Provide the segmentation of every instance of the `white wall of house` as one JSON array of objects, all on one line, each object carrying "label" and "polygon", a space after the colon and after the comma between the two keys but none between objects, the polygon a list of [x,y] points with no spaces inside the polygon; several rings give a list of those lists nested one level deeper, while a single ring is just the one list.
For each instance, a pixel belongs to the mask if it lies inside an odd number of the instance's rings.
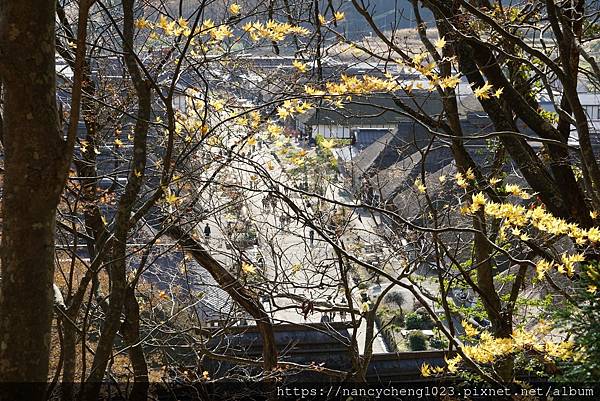
[{"label": "white wall of house", "polygon": [[184,94],[176,94],[173,98],[173,106],[175,110],[184,113],[186,112],[186,100],[187,96]]},{"label": "white wall of house", "polygon": [[[579,99],[589,121],[591,130],[595,132],[600,132],[600,93],[592,92],[579,92]],[[540,99],[540,105],[544,110],[555,112],[554,104],[546,97]],[[569,140],[569,145],[577,146],[579,141],[576,128],[573,124],[571,127],[571,132]],[[561,101],[561,96],[556,96],[555,100],[558,105]]]},{"label": "white wall of house", "polygon": [[352,130],[360,128],[385,129],[395,129],[397,126],[397,124],[363,124],[359,125],[352,126],[332,125],[318,125],[312,127],[312,136],[313,138],[320,134],[327,138],[350,138]]}]

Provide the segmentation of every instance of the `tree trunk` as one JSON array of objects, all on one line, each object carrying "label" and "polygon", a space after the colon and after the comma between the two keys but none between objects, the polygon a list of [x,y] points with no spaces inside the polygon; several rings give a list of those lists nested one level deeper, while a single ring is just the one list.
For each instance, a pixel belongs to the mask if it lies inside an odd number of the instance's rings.
[{"label": "tree trunk", "polygon": [[171,225],[167,231],[167,235],[174,239],[182,246],[185,251],[190,253],[199,264],[207,270],[223,290],[225,290],[231,297],[235,301],[247,312],[255,319],[260,334],[263,342],[263,366],[265,371],[269,372],[277,367],[277,350],[271,321],[268,315],[258,300],[256,295],[233,276],[196,241],[187,233],[179,227]]},{"label": "tree trunk", "polygon": [[126,344],[129,348],[128,354],[134,373],[134,384],[128,399],[130,401],[144,401],[148,399],[148,391],[149,387],[148,374],[148,368],[142,345],[137,343],[140,341],[140,318],[138,301],[135,296],[135,285],[133,284],[128,287],[125,298],[124,313],[125,319],[121,326],[121,331]]},{"label": "tree trunk", "polygon": [[[483,293],[482,302],[487,315],[492,323],[492,331],[495,338],[511,338],[512,332],[512,313],[504,309],[499,295],[494,285],[494,276],[495,272],[492,260],[492,249],[486,235],[486,225],[484,211],[479,211],[473,218],[474,228],[479,231],[474,235],[474,261],[476,266],[477,281],[477,285]],[[495,367],[498,374],[505,383],[512,382],[513,376],[514,360],[512,356],[509,356],[498,362]]]},{"label": "tree trunk", "polygon": [[[15,383],[29,382],[46,383],[48,376],[51,324],[53,313],[54,238],[56,209],[66,178],[71,151],[62,138],[56,102],[54,0],[35,0],[31,1],[2,1],[0,8],[0,73],[3,83],[3,139],[5,147],[4,164],[5,168],[2,203],[3,226],[1,252],[0,319],[0,381]],[[45,400],[45,385],[23,387],[0,387],[0,399]]]},{"label": "tree trunk", "polygon": [[151,113],[152,93],[150,82],[145,79],[138,65],[134,52],[134,16],[133,7],[136,0],[124,0],[122,4],[123,8],[123,45],[125,64],[133,82],[138,100],[138,111],[134,131],[133,154],[126,186],[122,195],[119,200],[115,221],[114,239],[112,243],[112,259],[109,270],[110,280],[110,290],[108,311],[95,354],[91,372],[86,382],[85,399],[92,401],[97,400],[114,343],[115,336],[121,325],[120,318],[126,297],[127,285],[126,271],[127,263],[127,238],[131,223],[131,214],[143,183],[147,156],[147,138]]}]

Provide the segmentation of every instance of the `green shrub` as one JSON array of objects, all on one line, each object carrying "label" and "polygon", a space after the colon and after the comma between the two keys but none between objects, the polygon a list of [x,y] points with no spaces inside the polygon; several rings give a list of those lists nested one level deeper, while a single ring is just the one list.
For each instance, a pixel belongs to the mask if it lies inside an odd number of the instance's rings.
[{"label": "green shrub", "polygon": [[389,292],[385,297],[385,301],[391,303],[395,304],[399,307],[401,308],[405,301],[404,296],[401,292]]},{"label": "green shrub", "polygon": [[427,337],[420,331],[412,331],[408,336],[408,346],[411,351],[421,351],[427,349]]},{"label": "green shrub", "polygon": [[405,317],[405,325],[406,329],[412,330],[413,329],[422,329],[422,319],[420,315],[414,312],[410,312],[412,313],[408,313]]},{"label": "green shrub", "polygon": [[433,337],[429,339],[429,344],[431,348],[438,349],[444,349],[448,348],[448,341],[440,337]]},{"label": "green shrub", "polygon": [[435,327],[435,323],[431,316],[425,312],[426,313],[421,313],[417,312],[421,317],[421,326],[420,328],[424,330],[430,330],[434,328]]},{"label": "green shrub", "polygon": [[418,312],[412,312],[407,314],[405,318],[406,328],[410,330],[412,329],[429,330],[434,328],[435,326],[433,319],[425,312],[425,313],[417,311]]}]

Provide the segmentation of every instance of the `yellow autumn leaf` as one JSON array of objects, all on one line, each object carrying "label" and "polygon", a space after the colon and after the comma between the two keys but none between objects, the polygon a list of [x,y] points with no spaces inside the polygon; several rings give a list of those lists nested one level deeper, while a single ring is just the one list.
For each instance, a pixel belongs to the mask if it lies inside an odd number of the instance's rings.
[{"label": "yellow autumn leaf", "polygon": [[426,187],[421,180],[422,179],[416,179],[414,184],[417,189],[420,193],[425,193],[426,191]]},{"label": "yellow autumn leaf", "polygon": [[471,212],[474,213],[481,209],[481,207],[485,205],[485,197],[483,193],[479,192],[478,194],[474,194],[472,195],[472,199]]},{"label": "yellow autumn leaf", "polygon": [[229,7],[229,12],[234,15],[236,15],[240,13],[241,9],[241,7],[236,3],[232,3]]},{"label": "yellow autumn leaf", "polygon": [[469,167],[465,173],[466,178],[470,180],[474,180],[475,179],[475,175],[471,167]]},{"label": "yellow autumn leaf", "polygon": [[456,373],[458,369],[458,364],[461,360],[463,358],[459,355],[455,357],[450,359],[448,359],[445,355],[444,358],[447,365],[447,369],[449,373]]},{"label": "yellow autumn leaf", "polygon": [[309,110],[313,107],[311,103],[302,101],[304,102],[302,102],[298,103],[295,108],[295,109],[298,113],[302,114]]},{"label": "yellow autumn leaf", "polygon": [[483,100],[491,98],[490,97],[490,92],[493,88],[493,86],[486,82],[482,87],[479,87],[474,90],[474,93],[477,99]]},{"label": "yellow autumn leaf", "polygon": [[242,264],[242,271],[248,274],[252,274],[256,272],[256,267],[253,265],[245,262],[243,263]]},{"label": "yellow autumn leaf", "polygon": [[159,20],[159,24],[158,22],[159,27],[165,30],[168,28],[168,21],[165,15],[160,15]]},{"label": "yellow autumn leaf", "polygon": [[150,22],[147,20],[143,18],[142,18],[135,20],[135,24],[136,28],[141,29],[150,28],[151,26]]},{"label": "yellow autumn leaf", "polygon": [[267,131],[270,135],[274,137],[279,135],[283,132],[283,128],[281,126],[273,124],[269,124],[267,127]]},{"label": "yellow autumn leaf", "polygon": [[332,139],[325,139],[321,142],[321,146],[325,149],[331,149],[334,145],[334,140]]},{"label": "yellow autumn leaf", "polygon": [[541,259],[541,260],[537,262],[535,267],[538,279],[542,279],[547,271],[551,270],[554,265],[554,262],[550,262],[544,259]]},{"label": "yellow autumn leaf", "polygon": [[250,32],[254,30],[255,29],[252,22],[248,22],[242,26],[242,29],[246,32]]},{"label": "yellow autumn leaf", "polygon": [[479,333],[479,329],[478,331],[475,327],[465,320],[464,319],[461,323],[465,331],[465,334],[469,337],[474,337],[478,335]]},{"label": "yellow autumn leaf", "polygon": [[186,27],[188,26],[188,22],[185,18],[181,17],[179,17],[177,21],[178,24],[182,27]]},{"label": "yellow autumn leaf", "polygon": [[446,43],[445,37],[441,37],[440,39],[436,40],[434,44],[436,48],[440,49],[444,48],[447,42]]},{"label": "yellow autumn leaf", "polygon": [[224,101],[220,99],[215,99],[217,100],[213,100],[209,103],[217,112],[223,110],[224,106]]},{"label": "yellow autumn leaf", "polygon": [[180,198],[178,197],[169,190],[168,190],[166,194],[165,195],[165,201],[169,204],[175,204]]},{"label": "yellow autumn leaf", "polygon": [[287,108],[283,107],[279,107],[277,110],[277,112],[278,116],[282,119],[286,119],[291,114],[289,110]]},{"label": "yellow autumn leaf", "polygon": [[303,73],[307,71],[307,65],[304,63],[298,60],[293,60],[292,63],[293,67],[300,72]]}]

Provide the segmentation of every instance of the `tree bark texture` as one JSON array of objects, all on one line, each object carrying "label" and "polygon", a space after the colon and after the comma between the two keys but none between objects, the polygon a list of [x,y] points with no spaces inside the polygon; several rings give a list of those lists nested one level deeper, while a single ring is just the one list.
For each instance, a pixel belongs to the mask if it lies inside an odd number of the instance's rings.
[{"label": "tree bark texture", "polygon": [[[54,236],[56,208],[65,182],[70,158],[68,147],[62,137],[56,101],[55,44],[55,0],[0,1],[0,74],[2,78],[4,101],[3,107],[4,175],[2,202],[2,222],[0,306],[0,381],[16,383],[29,382],[47,383],[51,324],[53,313]],[[45,399],[45,386],[36,386],[11,388],[15,390],[27,390],[27,400]],[[21,399],[26,394],[11,393],[9,388],[0,385],[0,399]]]}]

